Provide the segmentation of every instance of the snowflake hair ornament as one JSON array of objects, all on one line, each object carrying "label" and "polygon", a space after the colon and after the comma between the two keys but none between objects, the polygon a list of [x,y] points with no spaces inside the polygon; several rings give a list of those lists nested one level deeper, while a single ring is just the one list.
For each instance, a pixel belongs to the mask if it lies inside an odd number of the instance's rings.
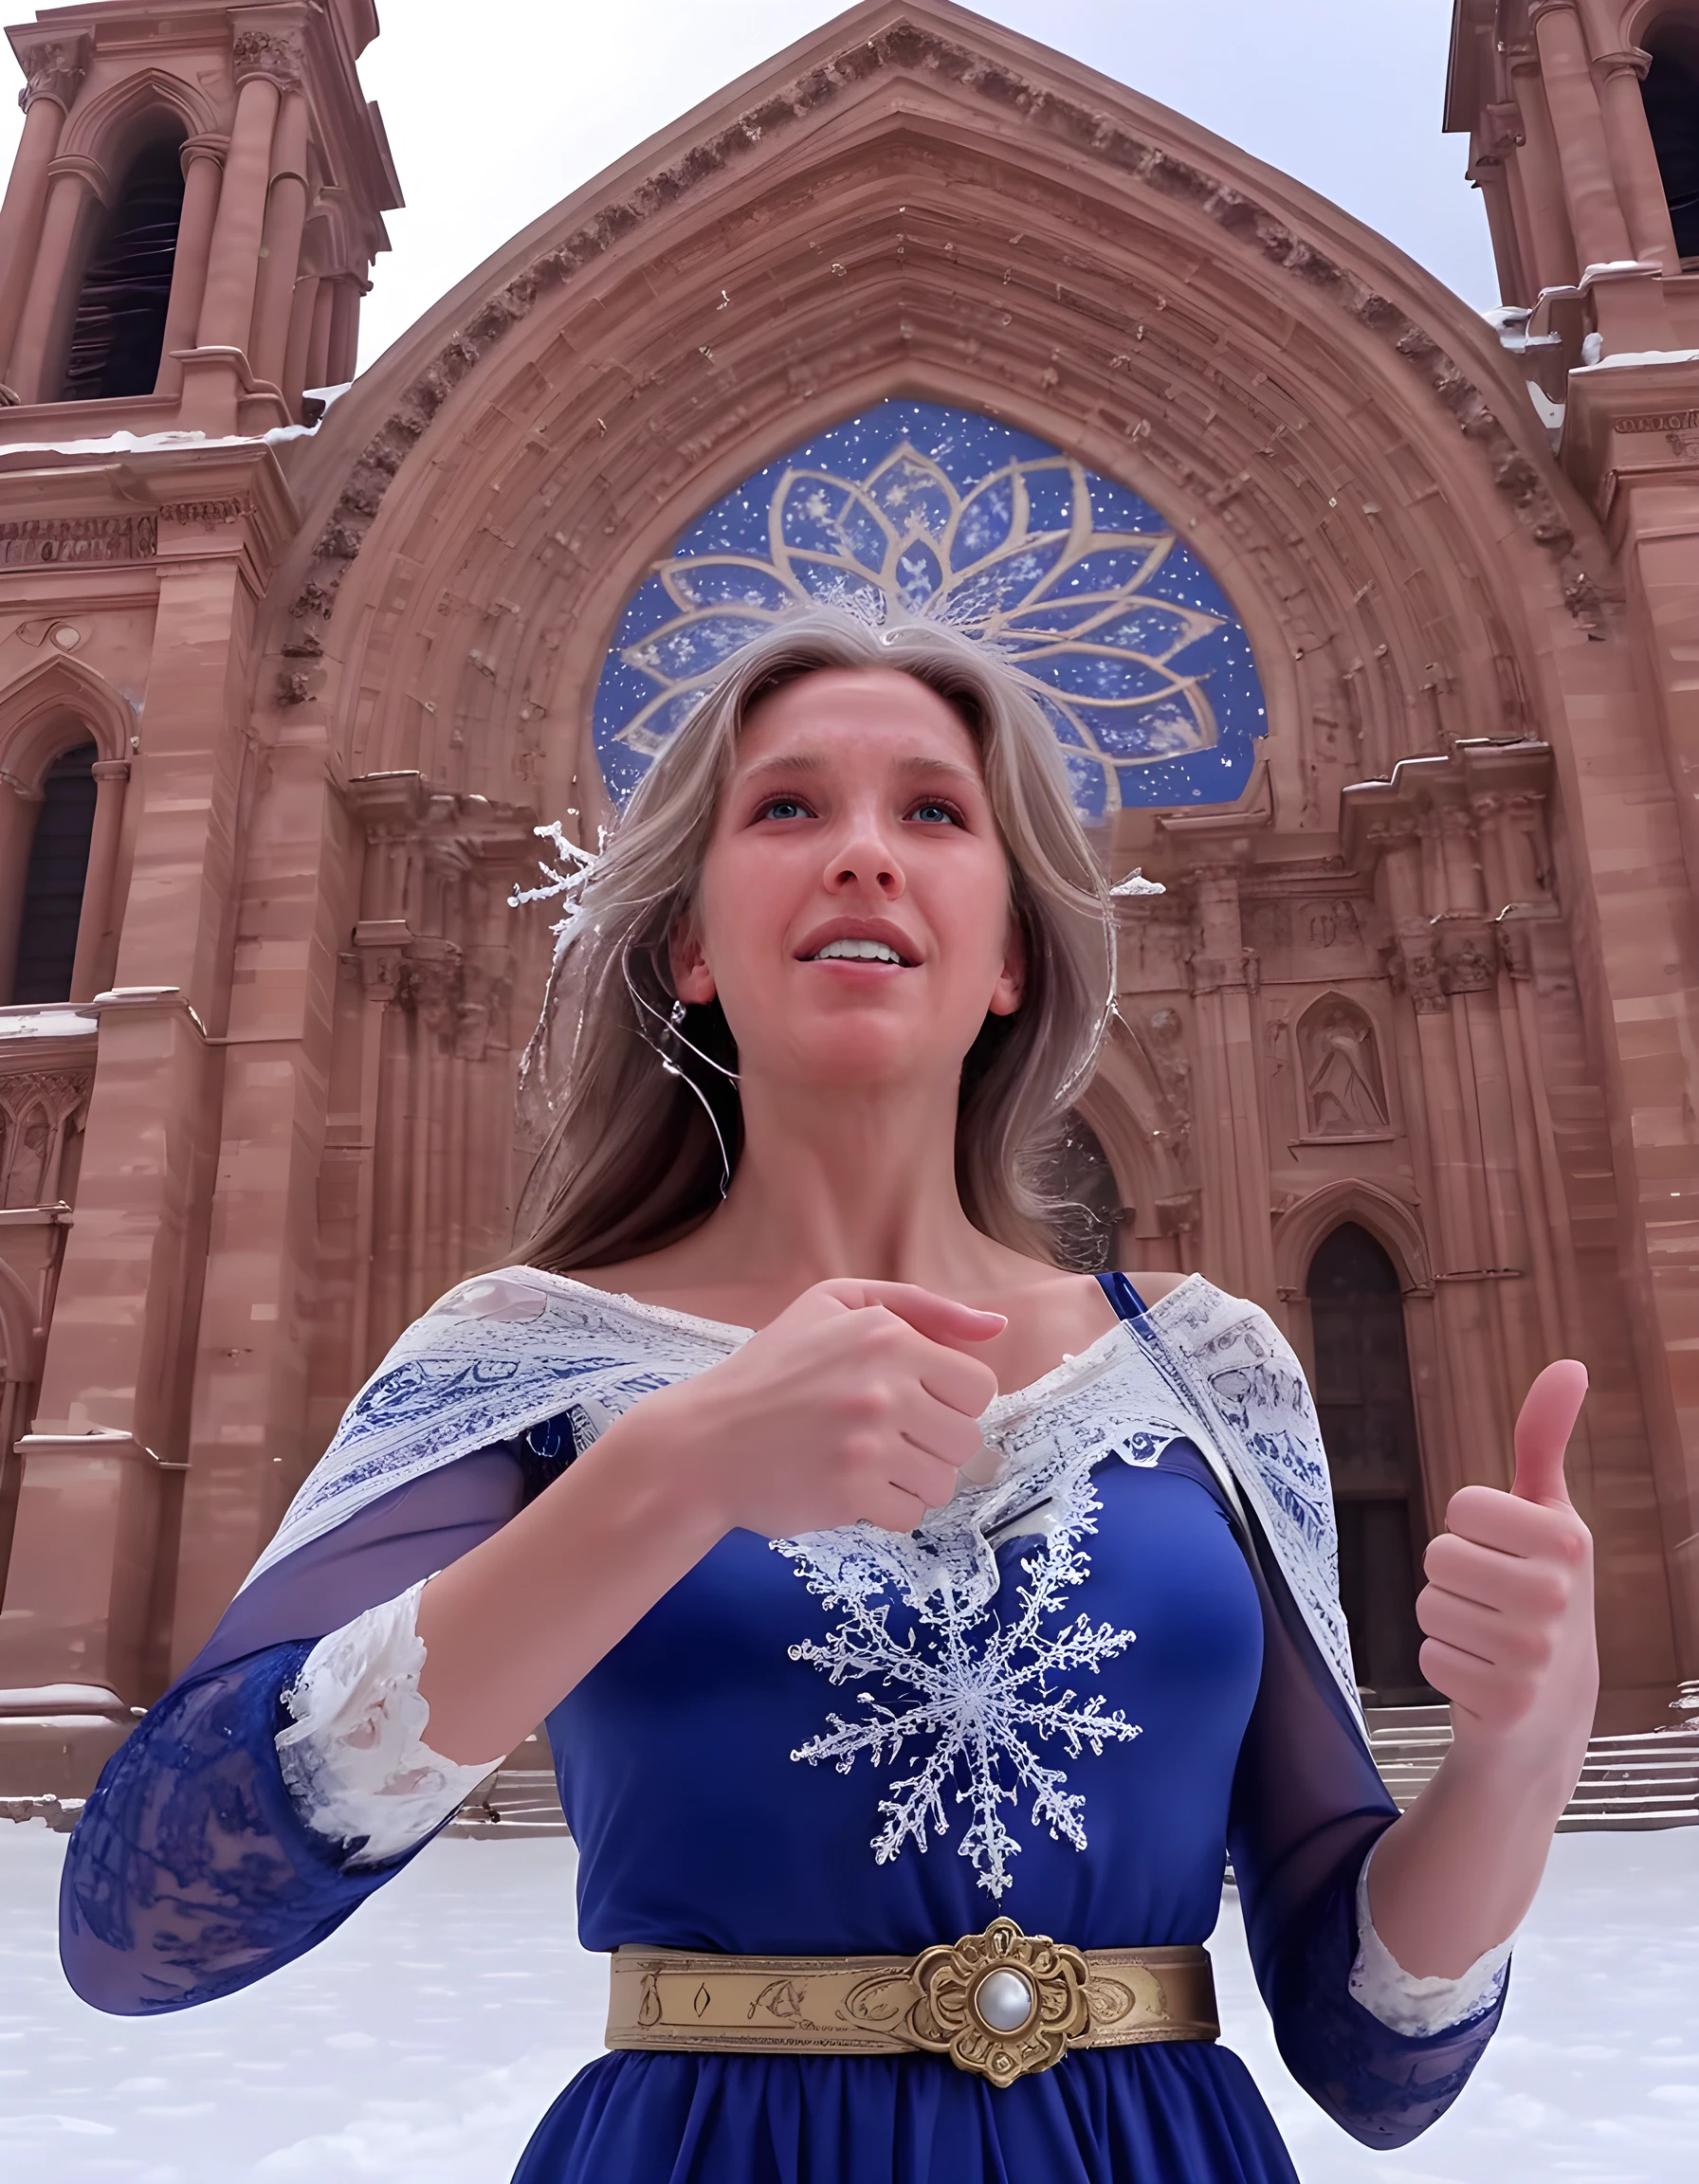
[{"label": "snowflake hair ornament", "polygon": [[590,919],[582,900],[584,889],[594,875],[607,844],[607,828],[598,828],[598,846],[594,852],[570,840],[558,820],[534,826],[534,835],[554,845],[559,866],[539,858],[544,883],[528,889],[516,884],[508,898],[509,908],[518,908],[540,901],[563,901],[568,907],[552,928],[555,937],[554,963],[557,968],[569,947]]},{"label": "snowflake hair ornament", "polygon": [[876,1679],[889,1697],[864,1688],[855,1695],[867,1713],[855,1721],[829,1713],[830,1729],[791,1753],[794,1761],[831,1762],[846,1774],[864,1753],[873,1766],[896,1766],[911,1744],[918,1747],[909,1772],[891,1781],[877,1809],[885,1824],[871,1843],[877,1864],[890,1863],[911,1842],[920,1852],[950,1831],[950,1804],[968,1808],[968,1823],[957,1853],[972,1862],[978,1885],[999,1901],[1013,1883],[1009,1864],[1021,1847],[1002,1810],[1032,1796],[1032,1824],[1084,1851],[1084,1797],[1068,1790],[1065,1770],[1045,1764],[1035,1746],[1059,1738],[1070,1760],[1137,1738],[1142,1730],[1095,1694],[1082,1701],[1066,1677],[1090,1673],[1135,1642],[1135,1633],[1078,1615],[1064,1623],[1068,1594],[1089,1574],[1078,1538],[1094,1529],[1098,1497],[1087,1487],[1072,1515],[1023,1561],[1018,1614],[1004,1624],[992,1603],[964,1612],[949,1585],[922,1604],[908,1636],[899,1639],[889,1629],[890,1603],[860,1586],[840,1586],[803,1566],[798,1573],[843,1620],[825,1641],[793,1645],[789,1657],[822,1668],[835,1686],[861,1678]]}]

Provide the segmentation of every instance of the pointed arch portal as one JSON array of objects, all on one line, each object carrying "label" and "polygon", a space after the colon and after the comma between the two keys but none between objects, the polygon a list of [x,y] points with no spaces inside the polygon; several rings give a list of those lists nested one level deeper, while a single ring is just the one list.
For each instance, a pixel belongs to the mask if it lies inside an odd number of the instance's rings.
[{"label": "pointed arch portal", "polygon": [[1358,1681],[1372,1703],[1406,1704],[1434,1699],[1419,1667],[1420,1632],[1415,1616],[1420,1556],[1428,1536],[1421,1483],[1421,1468],[1399,1279],[1388,1252],[1366,1228],[1347,1220],[1328,1233],[1315,1253],[1306,1281],[1314,1347],[1316,1400],[1329,1462],[1340,1538],[1341,1595],[1349,1625]]}]

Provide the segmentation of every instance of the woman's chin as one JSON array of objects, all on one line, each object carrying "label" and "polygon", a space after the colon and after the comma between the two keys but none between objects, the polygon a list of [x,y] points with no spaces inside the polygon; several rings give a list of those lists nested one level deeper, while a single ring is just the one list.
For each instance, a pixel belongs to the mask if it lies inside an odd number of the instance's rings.
[{"label": "woman's chin", "polygon": [[787,1052],[765,1068],[753,1055],[742,1057],[744,1078],[757,1073],[772,1086],[785,1086],[802,1094],[851,1091],[860,1087],[870,1093],[918,1089],[938,1081],[957,1082],[962,1057],[958,1051],[941,1052],[937,1039],[881,1035],[891,1028],[863,1024],[852,1028],[837,1026],[819,1038],[798,1037],[794,1026]]}]

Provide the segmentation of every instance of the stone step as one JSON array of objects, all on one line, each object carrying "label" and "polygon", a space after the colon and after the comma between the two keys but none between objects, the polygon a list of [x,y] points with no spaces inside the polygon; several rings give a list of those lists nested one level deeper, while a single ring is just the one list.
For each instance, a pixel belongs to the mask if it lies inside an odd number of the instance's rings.
[{"label": "stone step", "polygon": [[[1594,1738],[1589,1746],[1580,1780],[1559,1826],[1560,1832],[1699,1825],[1699,1724],[1634,1735]],[[446,1831],[449,1835],[510,1839],[568,1834],[544,1743],[534,1736],[503,1765],[476,1787]],[[1380,1773],[1400,1810],[1408,1809],[1435,1772],[1451,1742],[1449,1708],[1428,1707],[1369,1709],[1370,1746]],[[46,1818],[49,1827],[64,1832],[75,1824],[82,1800],[42,1797],[0,1797],[0,1819]]]},{"label": "stone step", "polygon": [[[1559,1824],[1559,1832],[1699,1825],[1699,1724],[1591,1739],[1580,1782]],[[1371,1748],[1382,1776],[1401,1810],[1409,1808],[1436,1770],[1451,1743],[1450,1710],[1443,1706],[1368,1709]]]}]

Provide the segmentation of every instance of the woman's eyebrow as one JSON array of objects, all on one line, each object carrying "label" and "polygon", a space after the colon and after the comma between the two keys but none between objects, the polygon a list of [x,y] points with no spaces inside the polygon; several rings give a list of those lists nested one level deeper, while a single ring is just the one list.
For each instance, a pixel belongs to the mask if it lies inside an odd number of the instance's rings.
[{"label": "woman's eyebrow", "polygon": [[[828,755],[818,752],[774,755],[755,761],[741,771],[739,777],[743,783],[755,783],[772,775],[817,777],[831,769]],[[976,772],[954,761],[917,754],[895,760],[893,770],[904,776],[933,779],[941,776],[960,781],[979,790],[983,781]]]},{"label": "woman's eyebrow", "polygon": [[823,754],[780,755],[755,761],[741,772],[741,778],[746,781],[758,780],[772,774],[797,775],[818,775],[827,771],[829,762]]},{"label": "woman's eyebrow", "polygon": [[895,771],[913,777],[950,777],[971,785],[977,789],[984,787],[981,776],[972,769],[949,760],[918,755],[897,760]]}]

